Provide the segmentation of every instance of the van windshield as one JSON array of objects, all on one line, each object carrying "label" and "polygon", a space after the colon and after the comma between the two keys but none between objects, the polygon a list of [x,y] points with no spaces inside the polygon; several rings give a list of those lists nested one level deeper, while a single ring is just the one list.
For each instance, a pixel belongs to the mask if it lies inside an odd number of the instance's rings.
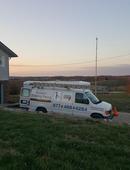
[{"label": "van windshield", "polygon": [[85,97],[89,98],[92,103],[97,104],[101,102],[91,91],[87,91],[89,92],[85,92]]}]

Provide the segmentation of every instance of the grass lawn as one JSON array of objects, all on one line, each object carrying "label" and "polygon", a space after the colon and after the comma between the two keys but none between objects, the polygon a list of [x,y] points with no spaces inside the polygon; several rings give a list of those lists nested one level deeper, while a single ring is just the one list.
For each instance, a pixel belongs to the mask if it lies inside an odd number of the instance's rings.
[{"label": "grass lawn", "polygon": [[61,117],[57,118],[53,116],[30,114],[32,113],[18,113],[0,110],[0,170],[117,170],[121,170],[130,169],[130,127],[125,125],[121,126],[116,125],[114,126],[93,121],[89,120],[80,120],[76,119],[66,118]]},{"label": "grass lawn", "polygon": [[99,99],[106,101],[117,107],[118,111],[121,112],[119,111],[126,112],[130,113],[130,95],[129,95],[125,93],[113,93],[115,94],[110,94],[98,95]]}]

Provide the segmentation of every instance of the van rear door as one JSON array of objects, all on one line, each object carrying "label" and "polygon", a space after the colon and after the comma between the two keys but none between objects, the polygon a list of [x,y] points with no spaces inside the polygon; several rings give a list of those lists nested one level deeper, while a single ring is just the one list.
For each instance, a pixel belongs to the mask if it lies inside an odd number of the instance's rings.
[{"label": "van rear door", "polygon": [[30,97],[31,89],[27,88],[21,88],[20,97],[20,107],[27,108],[29,107],[30,101]]}]

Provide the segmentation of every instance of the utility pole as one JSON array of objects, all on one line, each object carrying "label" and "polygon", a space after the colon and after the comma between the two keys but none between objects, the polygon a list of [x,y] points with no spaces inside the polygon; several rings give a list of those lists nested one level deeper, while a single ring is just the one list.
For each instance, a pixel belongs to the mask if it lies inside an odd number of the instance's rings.
[{"label": "utility pole", "polygon": [[95,65],[95,95],[97,95],[97,56],[98,42],[98,38],[96,36],[96,52]]}]

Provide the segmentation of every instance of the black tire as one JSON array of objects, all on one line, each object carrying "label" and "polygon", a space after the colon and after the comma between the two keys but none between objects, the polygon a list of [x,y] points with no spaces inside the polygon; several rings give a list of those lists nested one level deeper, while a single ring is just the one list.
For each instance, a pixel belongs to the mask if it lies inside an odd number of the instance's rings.
[{"label": "black tire", "polygon": [[104,116],[99,113],[92,113],[91,116],[92,118],[97,119],[104,119]]},{"label": "black tire", "polygon": [[37,107],[36,111],[39,113],[39,112],[46,113],[47,113],[47,109],[43,107]]}]

